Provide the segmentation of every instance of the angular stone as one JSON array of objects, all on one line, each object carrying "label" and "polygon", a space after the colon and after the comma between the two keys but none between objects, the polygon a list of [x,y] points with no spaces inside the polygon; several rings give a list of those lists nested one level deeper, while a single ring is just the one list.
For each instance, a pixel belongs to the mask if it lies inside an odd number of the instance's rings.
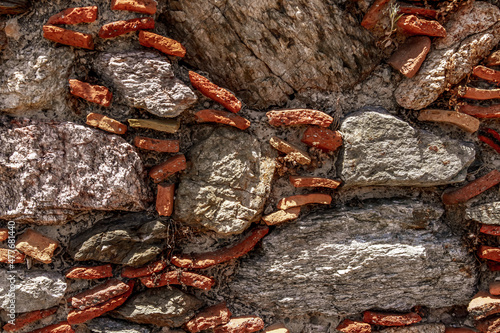
[{"label": "angular stone", "polygon": [[165,244],[165,238],[168,237],[168,230],[167,225],[160,221],[152,219],[144,214],[129,214],[124,216],[109,219],[101,221],[93,227],[74,237],[71,241],[68,251],[74,259],[79,261],[92,260],[121,264],[137,267],[145,264],[155,258],[162,251]]},{"label": "angular stone", "polygon": [[126,53],[103,53],[97,56],[95,63],[96,71],[101,74],[114,87],[115,97],[134,107],[145,110],[157,116],[171,118],[179,115],[197,101],[196,96],[192,90],[181,81],[175,77],[170,62],[164,57],[154,52],[144,51],[130,51]]},{"label": "angular stone", "polygon": [[287,159],[295,162],[302,165],[307,165],[311,163],[311,159],[308,153],[300,148],[277,137],[273,136],[269,141],[270,145],[277,150],[283,153],[287,154]]},{"label": "angular stone", "polygon": [[378,331],[380,333],[445,333],[445,326],[442,324],[437,323],[439,324],[427,324],[413,325],[406,327],[397,327],[389,328]]},{"label": "angular stone", "polygon": [[28,229],[19,237],[16,243],[16,248],[20,251],[29,256],[39,261],[47,264],[52,262],[52,257],[54,252],[59,245],[59,242],[51,239],[31,229]]},{"label": "angular stone", "polygon": [[134,145],[139,148],[147,150],[152,150],[158,152],[162,152],[175,153],[179,152],[180,144],[179,140],[163,140],[150,138],[146,137],[136,136],[134,139]]},{"label": "angular stone", "polygon": [[25,255],[16,250],[8,249],[4,248],[0,248],[0,262],[3,263],[15,264],[18,263],[24,263],[25,261]]},{"label": "angular stone", "polygon": [[6,0],[1,2],[0,9],[0,14],[3,15],[7,14],[12,15],[21,14],[31,9],[31,1],[29,0]]},{"label": "angular stone", "polygon": [[108,132],[120,135],[127,133],[127,126],[113,119],[108,117],[101,114],[93,113],[87,114],[87,120],[86,124],[90,126],[99,128]]},{"label": "angular stone", "polygon": [[298,207],[309,204],[323,204],[328,205],[332,202],[332,198],[329,194],[315,193],[309,193],[311,194],[300,195],[296,195],[284,198],[283,198],[278,202],[277,207],[279,209],[284,210],[295,207]]},{"label": "angular stone", "polygon": [[242,316],[240,317],[235,317],[231,318],[229,322],[223,325],[214,328],[214,333],[249,333],[259,331],[264,328],[264,321],[260,317],[254,316]]},{"label": "angular stone", "polygon": [[468,310],[469,314],[473,316],[477,320],[479,320],[500,312],[500,297],[492,295],[484,291],[479,291],[473,298],[470,302],[467,310]]},{"label": "angular stone", "polygon": [[430,38],[425,36],[411,37],[393,53],[387,61],[392,67],[399,71],[408,78],[415,76],[430,50],[431,44]]},{"label": "angular stone", "polygon": [[476,323],[476,327],[480,332],[485,333],[500,333],[500,317],[496,316],[491,318],[480,321]]},{"label": "angular stone", "polygon": [[500,225],[500,201],[494,202],[478,205],[473,207],[466,208],[466,218],[472,220],[488,225]]},{"label": "angular stone", "polygon": [[337,330],[344,333],[371,333],[371,325],[369,324],[358,321],[354,321],[347,319],[346,319],[335,329]]},{"label": "angular stone", "polygon": [[326,210],[300,218],[292,224],[277,228],[263,240],[261,250],[249,258],[243,259],[236,275],[230,283],[228,293],[236,303],[268,310],[285,316],[300,313],[315,313],[333,316],[355,314],[371,308],[385,309],[395,311],[406,311],[416,304],[436,308],[468,303],[476,288],[475,259],[461,243],[460,237],[454,236],[440,220],[443,211],[441,207],[424,204],[415,200],[363,203],[362,208],[339,208]]},{"label": "angular stone", "polygon": [[230,128],[223,128],[215,131],[204,141],[193,147],[190,152],[190,160],[192,164],[187,173],[181,175],[181,181],[177,188],[174,215],[176,219],[184,223],[204,227],[222,234],[239,234],[249,227],[251,223],[259,219],[270,190],[271,181],[274,173],[275,163],[272,152],[267,143],[262,144],[252,135]]},{"label": "angular stone", "polygon": [[84,211],[97,210],[126,210],[137,211],[145,209],[146,203],[150,198],[149,188],[145,184],[144,169],[140,158],[133,147],[120,137],[103,133],[104,132],[68,122],[47,122],[32,120],[16,120],[10,123],[5,119],[0,119],[0,144],[3,148],[0,152],[0,195],[4,198],[0,203],[0,218],[38,224],[63,224],[72,217]]},{"label": "angular stone", "polygon": [[192,333],[196,333],[203,330],[214,328],[219,325],[227,323],[230,319],[232,315],[225,302],[209,307],[196,314],[196,316],[188,322],[185,325],[188,331]]},{"label": "angular stone", "polygon": [[307,125],[315,125],[327,128],[332,124],[334,118],[325,113],[321,111],[308,109],[289,109],[285,110],[273,110],[266,113],[270,125],[277,126]]},{"label": "angular stone", "polygon": [[87,323],[86,324],[87,328],[93,333],[149,333],[151,332],[150,328],[143,326],[124,321],[118,320],[113,319],[105,317],[98,317]]},{"label": "angular stone", "polygon": [[413,128],[407,123],[387,113],[384,109],[376,107],[368,107],[350,115],[343,122],[340,130],[344,137],[344,152],[341,175],[344,181],[344,186],[369,186],[373,185],[396,186],[434,186],[464,181],[468,167],[473,161],[475,157],[474,146],[470,144]]}]

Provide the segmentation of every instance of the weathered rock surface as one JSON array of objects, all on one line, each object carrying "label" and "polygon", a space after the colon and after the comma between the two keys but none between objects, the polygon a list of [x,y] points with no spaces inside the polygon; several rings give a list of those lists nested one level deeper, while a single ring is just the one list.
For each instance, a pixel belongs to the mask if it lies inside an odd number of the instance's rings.
[{"label": "weathered rock surface", "polygon": [[362,208],[343,208],[318,212],[302,218],[291,224],[276,229],[264,239],[261,252],[243,261],[234,279],[230,284],[230,293],[237,301],[287,316],[311,313],[328,315],[353,314],[372,308],[399,311],[407,311],[417,304],[434,308],[445,307],[454,304],[467,304],[475,291],[475,273],[474,259],[462,245],[459,237],[451,236],[447,227],[438,221],[443,212],[441,208],[414,201],[383,201],[375,203],[364,203]]},{"label": "weathered rock surface", "polygon": [[113,312],[113,316],[137,323],[152,324],[159,326],[179,327],[188,321],[203,304],[203,302],[194,297],[174,288],[163,287],[161,288],[149,289],[144,292],[133,296],[122,306]]},{"label": "weathered rock surface", "polygon": [[93,333],[149,333],[152,331],[148,328],[140,325],[133,324],[129,322],[122,321],[104,317],[99,317],[94,319],[86,324],[87,328]]},{"label": "weathered rock surface", "polygon": [[48,271],[17,271],[18,274],[12,274],[5,270],[0,270],[0,278],[2,282],[0,285],[0,309],[8,310],[9,303],[13,296],[9,295],[11,283],[10,277],[13,276],[15,280],[11,280],[15,286],[15,313],[22,313],[45,309],[59,305],[59,301],[63,298],[67,288],[64,276],[58,272]]},{"label": "weathered rock surface", "polygon": [[161,117],[176,117],[198,100],[195,93],[181,81],[175,77],[170,62],[164,57],[154,52],[142,51],[132,51],[125,53],[102,53],[96,60],[95,65],[96,69],[114,88],[116,98],[122,99],[131,106],[142,109]]},{"label": "weathered rock surface", "polygon": [[150,196],[149,191],[144,182],[143,165],[133,147],[120,137],[106,134],[100,131],[68,122],[42,122],[31,120],[14,120],[10,122],[3,117],[0,121],[0,194],[0,219],[9,219],[38,224],[62,224],[81,211],[96,210],[122,210],[137,211],[145,209],[145,202]]},{"label": "weathered rock surface", "polygon": [[168,236],[167,225],[160,221],[151,218],[143,214],[130,214],[101,221],[92,228],[78,235],[71,240],[68,251],[74,259],[79,261],[92,260],[135,266],[143,265],[155,258],[162,250],[165,245],[164,239]]},{"label": "weathered rock surface", "polygon": [[406,327],[393,327],[385,329],[376,332],[383,333],[444,333],[445,331],[445,326],[442,324],[423,324],[419,325],[414,325]]},{"label": "weathered rock surface", "polygon": [[254,221],[259,217],[269,193],[275,166],[274,159],[270,147],[260,143],[253,135],[231,129],[219,129],[211,134],[209,138],[192,148],[188,159],[192,164],[188,172],[181,177],[181,181],[176,192],[176,196],[174,213],[177,219],[187,224],[204,227],[222,234],[237,234],[243,232]]},{"label": "weathered rock surface", "polygon": [[500,225],[500,201],[494,202],[478,205],[473,207],[466,208],[466,219],[474,220],[483,224],[494,225]]},{"label": "weathered rock surface", "polygon": [[391,115],[381,108],[377,107],[367,107],[348,116],[343,122],[340,129],[344,139],[344,151],[341,175],[345,186],[367,186],[374,185],[397,186],[434,186],[464,181],[468,167],[473,161],[475,157],[474,145],[470,144],[413,128],[406,122]]},{"label": "weathered rock surface", "polygon": [[172,37],[182,43],[187,49],[186,61],[194,66],[210,73],[214,82],[235,91],[237,96],[246,103],[260,107],[282,104],[294,93],[299,94],[311,89],[322,91],[336,91],[354,85],[364,73],[370,72],[378,63],[379,56],[369,32],[360,26],[353,12],[353,6],[320,0],[316,0],[304,2],[299,0],[286,1],[270,0],[256,2],[231,0],[213,2],[181,0],[167,3],[164,13],[164,20],[172,30]]}]

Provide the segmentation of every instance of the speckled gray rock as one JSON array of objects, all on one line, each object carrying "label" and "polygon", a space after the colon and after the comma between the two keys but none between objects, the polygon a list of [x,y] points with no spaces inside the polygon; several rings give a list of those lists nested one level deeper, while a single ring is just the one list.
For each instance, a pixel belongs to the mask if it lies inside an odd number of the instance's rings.
[{"label": "speckled gray rock", "polygon": [[104,53],[98,56],[95,62],[96,70],[109,82],[116,92],[115,98],[122,99],[131,106],[142,109],[161,117],[176,117],[197,101],[197,97],[191,89],[174,76],[170,62],[165,57],[155,52],[143,51],[131,51],[126,53]]},{"label": "speckled gray rock", "polygon": [[406,122],[388,113],[384,109],[377,107],[367,107],[348,116],[343,122],[340,130],[343,134],[344,148],[341,176],[345,186],[369,186],[374,185],[397,186],[434,186],[464,181],[468,167],[475,158],[474,145],[413,128]]},{"label": "speckled gray rock", "polygon": [[500,225],[500,201],[494,202],[478,205],[473,207],[466,208],[466,218],[472,220],[476,221],[483,224],[496,225]]},{"label": "speckled gray rock", "polygon": [[373,308],[397,311],[407,311],[416,304],[436,308],[468,303],[475,292],[476,274],[475,259],[462,244],[459,237],[451,236],[451,232],[439,219],[443,212],[441,207],[424,204],[418,201],[387,201],[363,203],[361,208],[342,208],[318,212],[276,229],[263,239],[262,249],[243,261],[229,288],[227,297],[234,297],[236,302],[279,313],[284,316],[297,316],[308,313],[322,314],[330,316],[355,314]]},{"label": "speckled gray rock", "polygon": [[154,259],[163,249],[165,245],[165,238],[168,237],[168,228],[166,224],[160,221],[152,219],[144,214],[138,213],[108,219],[101,221],[92,228],[76,236],[71,240],[68,251],[74,259],[79,261],[92,260],[135,266],[141,266]]},{"label": "speckled gray rock", "polygon": [[113,312],[112,315],[122,319],[138,323],[149,324],[160,326],[179,327],[185,323],[195,315],[196,311],[203,306],[203,302],[194,297],[183,292],[175,288],[163,287],[147,290],[131,297],[125,304]]},{"label": "speckled gray rock", "polygon": [[8,309],[12,295],[9,295],[11,283],[11,277],[14,277],[15,281],[13,284],[15,287],[15,313],[21,313],[45,309],[59,305],[59,301],[63,298],[67,288],[64,276],[60,272],[46,271],[27,271],[17,270],[17,274],[12,274],[6,270],[0,270],[0,298],[0,308],[6,310]]},{"label": "speckled gray rock", "polygon": [[274,155],[267,143],[263,144],[250,134],[227,128],[219,128],[211,134],[209,138],[192,148],[188,158],[192,164],[187,173],[181,177],[181,181],[176,191],[175,210],[175,217],[180,221],[195,226],[202,226],[221,234],[239,234],[249,227],[252,221],[256,221],[263,209],[265,201],[268,196],[275,167]]},{"label": "speckled gray rock", "polygon": [[416,324],[418,325],[413,325],[405,327],[393,327],[385,329],[376,332],[383,333],[444,333],[445,331],[445,326],[442,324],[419,324],[421,325]]},{"label": "speckled gray rock", "polygon": [[98,317],[87,323],[86,324],[87,328],[93,333],[149,333],[152,331],[148,328],[140,325],[133,324],[129,322],[122,321],[104,317]]},{"label": "speckled gray rock", "polygon": [[9,219],[38,224],[62,224],[83,211],[96,210],[122,210],[137,211],[145,209],[145,202],[152,196],[145,184],[143,164],[133,147],[120,137],[87,127],[68,122],[44,122],[32,120],[16,120],[10,121],[5,117],[0,119],[0,195],[0,219]]}]

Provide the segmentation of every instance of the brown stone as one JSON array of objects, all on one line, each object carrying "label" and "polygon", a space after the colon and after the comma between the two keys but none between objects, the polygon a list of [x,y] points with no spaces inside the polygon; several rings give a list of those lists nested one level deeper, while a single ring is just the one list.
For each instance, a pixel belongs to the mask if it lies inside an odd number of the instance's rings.
[{"label": "brown stone", "polygon": [[149,175],[156,184],[166,179],[172,175],[180,171],[185,170],[187,166],[185,156],[181,154],[170,158],[166,161],[154,167],[149,171]]},{"label": "brown stone", "polygon": [[479,291],[473,298],[470,302],[468,307],[468,311],[470,315],[471,315],[477,320],[485,318],[489,316],[500,312],[500,297],[492,295],[485,291]]},{"label": "brown stone", "polygon": [[273,110],[266,113],[269,123],[274,126],[281,126],[304,125],[315,125],[323,127],[328,127],[333,123],[333,118],[327,114],[323,112],[317,110],[305,109],[288,109],[284,110]]},{"label": "brown stone", "polygon": [[29,332],[27,333],[75,333],[71,326],[68,322],[64,321],[59,323],[47,326],[43,328],[39,329]]},{"label": "brown stone", "polygon": [[385,313],[369,311],[365,311],[363,314],[363,321],[367,323],[372,325],[389,326],[404,326],[414,324],[419,322],[423,319],[418,314],[413,312],[401,314],[393,313]]},{"label": "brown stone", "polygon": [[492,318],[480,321],[476,324],[476,328],[482,333],[500,333],[500,317],[494,317]]},{"label": "brown stone", "polygon": [[279,210],[280,209],[285,210],[293,207],[297,207],[309,204],[324,204],[329,205],[333,199],[330,195],[318,193],[313,193],[311,194],[301,195],[297,195],[284,198],[279,201],[277,206]]},{"label": "brown stone", "polygon": [[98,279],[105,278],[114,276],[112,272],[112,267],[109,263],[105,265],[89,267],[75,267],[69,270],[66,274],[66,278],[75,279]]},{"label": "brown stone", "polygon": [[483,89],[471,87],[466,87],[464,92],[462,92],[458,95],[461,97],[476,100],[483,100],[496,99],[500,98],[500,89]]},{"label": "brown stone", "polygon": [[60,244],[56,241],[51,239],[31,229],[28,229],[19,237],[16,243],[16,248],[20,251],[29,256],[35,259],[44,263],[51,263],[53,254],[55,250]]},{"label": "brown stone", "polygon": [[482,106],[473,105],[467,104],[463,104],[465,105],[460,105],[458,111],[473,116],[477,118],[500,118],[500,104],[493,105],[484,107]]},{"label": "brown stone", "polygon": [[479,128],[480,122],[479,120],[473,117],[463,113],[452,111],[442,110],[429,109],[420,111],[418,118],[419,121],[428,121],[437,122],[455,125],[467,132],[472,133],[476,132]]},{"label": "brown stone", "polygon": [[0,242],[7,240],[9,236],[9,232],[8,229],[4,228],[0,228]]},{"label": "brown stone", "polygon": [[123,10],[135,12],[152,15],[156,13],[157,8],[157,4],[155,0],[111,0],[111,10]]},{"label": "brown stone", "polygon": [[147,150],[150,150],[158,152],[175,153],[179,152],[180,143],[179,140],[162,140],[138,136],[134,138],[134,145],[139,148]]},{"label": "brown stone", "polygon": [[336,189],[341,183],[341,181],[334,180],[325,178],[315,177],[308,177],[290,176],[289,179],[292,185],[297,188],[304,187],[320,187]]},{"label": "brown stone", "polygon": [[418,36],[410,38],[394,52],[387,62],[394,68],[399,71],[408,78],[415,76],[425,59],[431,47],[431,41],[429,37],[425,36]]},{"label": "brown stone", "polygon": [[310,126],[304,133],[301,141],[309,146],[313,147],[318,148],[324,151],[334,151],[341,147],[343,142],[340,132],[336,131],[335,132],[328,129],[314,126]]},{"label": "brown stone", "polygon": [[46,24],[58,25],[59,24],[69,25],[83,23],[90,23],[94,22],[97,18],[98,12],[98,6],[91,6],[87,7],[82,7],[68,8],[50,17]]},{"label": "brown stone", "polygon": [[438,17],[438,12],[437,10],[419,7],[407,6],[399,6],[399,13],[402,14],[410,14],[414,15],[421,16],[433,19],[437,19]]},{"label": "brown stone", "polygon": [[190,80],[193,87],[201,92],[202,94],[220,104],[230,111],[236,113],[240,111],[242,104],[232,93],[216,85],[206,78],[190,70],[189,74]]},{"label": "brown stone", "polygon": [[0,262],[3,263],[15,264],[20,263],[24,263],[25,261],[25,255],[14,249],[10,249],[0,248]]},{"label": "brown stone", "polygon": [[205,330],[213,328],[220,325],[226,324],[230,319],[232,315],[225,302],[212,306],[207,308],[198,313],[195,317],[185,324],[187,330],[192,333],[196,333]]},{"label": "brown stone", "polygon": [[177,41],[154,33],[145,31],[140,31],[139,36],[139,40],[140,44],[146,47],[152,47],[168,55],[176,56],[180,57],[184,57],[186,53],[186,50],[182,44]]},{"label": "brown stone", "polygon": [[280,323],[277,323],[270,326],[265,329],[265,333],[290,333],[290,332],[286,327],[285,325]]},{"label": "brown stone", "polygon": [[445,333],[475,333],[476,331],[472,329],[466,328],[459,328],[447,327],[446,326]]},{"label": "brown stone", "polygon": [[234,317],[227,323],[223,325],[219,326],[214,329],[214,333],[246,333],[255,332],[260,330],[264,328],[264,321],[260,317],[254,316],[243,316],[239,317]]},{"label": "brown stone", "polygon": [[125,293],[130,289],[129,285],[123,282],[116,279],[110,279],[104,283],[76,295],[70,298],[71,306],[80,310],[83,310],[109,300],[110,299]]},{"label": "brown stone", "polygon": [[367,13],[365,15],[360,25],[367,29],[371,29],[374,28],[377,23],[381,18],[384,10],[386,6],[389,2],[389,0],[376,0],[369,9]]},{"label": "brown stone", "polygon": [[87,120],[86,124],[93,127],[99,128],[105,131],[116,134],[121,135],[127,133],[127,126],[113,119],[108,117],[101,114],[93,113],[87,114]]},{"label": "brown stone", "polygon": [[159,184],[157,189],[156,208],[157,211],[160,216],[171,216],[173,211],[174,202],[175,188],[175,184],[164,185],[166,184]]},{"label": "brown stone", "polygon": [[280,210],[262,217],[262,220],[268,225],[274,225],[282,223],[296,219],[299,216],[301,208],[299,207],[295,207],[285,210]]},{"label": "brown stone", "polygon": [[447,191],[442,195],[442,200],[445,205],[451,205],[455,204],[464,203],[476,196],[480,194],[490,188],[500,183],[500,171],[494,170],[481,177],[458,189]]},{"label": "brown stone", "polygon": [[489,55],[485,60],[486,65],[489,66],[496,66],[500,65],[500,50],[497,50]]},{"label": "brown stone", "polygon": [[58,43],[72,46],[82,48],[93,50],[94,48],[93,38],[91,34],[86,34],[50,25],[43,25],[44,38],[45,38],[54,42]]},{"label": "brown stone", "polygon": [[414,15],[406,15],[398,20],[397,25],[400,31],[405,34],[410,35],[424,35],[434,37],[446,37],[446,31],[444,27],[436,21],[427,20],[419,18]]},{"label": "brown stone", "polygon": [[308,153],[298,147],[279,138],[275,136],[269,140],[271,146],[277,150],[286,154],[287,154],[287,159],[294,161],[299,164],[303,165],[307,165],[311,163],[311,159]]},{"label": "brown stone", "polygon": [[491,295],[495,295],[496,296],[500,295],[500,281],[493,281],[489,286],[489,291]]},{"label": "brown stone", "polygon": [[121,275],[122,277],[131,278],[143,277],[148,276],[161,271],[167,267],[167,262],[163,260],[159,260],[159,261],[154,262],[144,267],[135,268],[133,267],[127,267],[123,268]]},{"label": "brown stone", "polygon": [[206,276],[191,272],[175,271],[169,271],[163,273],[158,276],[153,276],[143,277],[140,279],[142,284],[149,288],[153,288],[165,286],[170,285],[183,285],[190,286],[204,290],[210,290],[215,283],[214,279]]},{"label": "brown stone", "polygon": [[345,319],[336,329],[341,332],[346,333],[371,333],[371,328],[370,324],[358,321],[353,321],[349,319]]},{"label": "brown stone", "polygon": [[213,122],[231,126],[235,127],[241,130],[245,130],[250,127],[250,121],[244,118],[233,113],[228,112],[219,110],[208,110],[204,110],[198,111],[195,115],[197,122]]},{"label": "brown stone", "polygon": [[40,320],[49,316],[57,312],[58,307],[54,307],[46,310],[39,310],[21,314],[16,316],[14,324],[9,323],[3,326],[3,330],[7,332],[14,332],[20,330],[25,326],[34,322]]},{"label": "brown stone", "polygon": [[112,94],[105,86],[94,85],[74,79],[69,79],[70,91],[71,94],[84,99],[90,102],[99,104],[107,107],[111,104]]},{"label": "brown stone", "polygon": [[111,38],[115,37],[135,31],[146,29],[154,29],[155,25],[155,20],[151,17],[145,17],[141,18],[136,18],[134,19],[117,21],[106,24],[101,27],[98,34],[102,38]]}]

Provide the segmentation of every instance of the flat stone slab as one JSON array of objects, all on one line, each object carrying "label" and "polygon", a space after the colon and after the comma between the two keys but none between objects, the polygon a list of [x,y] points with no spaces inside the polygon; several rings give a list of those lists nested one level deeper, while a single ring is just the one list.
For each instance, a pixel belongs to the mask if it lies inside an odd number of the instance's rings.
[{"label": "flat stone slab", "polygon": [[500,225],[500,201],[496,201],[498,202],[493,202],[479,205],[472,207],[466,208],[466,218],[472,220],[479,222],[483,224],[492,225]]}]

